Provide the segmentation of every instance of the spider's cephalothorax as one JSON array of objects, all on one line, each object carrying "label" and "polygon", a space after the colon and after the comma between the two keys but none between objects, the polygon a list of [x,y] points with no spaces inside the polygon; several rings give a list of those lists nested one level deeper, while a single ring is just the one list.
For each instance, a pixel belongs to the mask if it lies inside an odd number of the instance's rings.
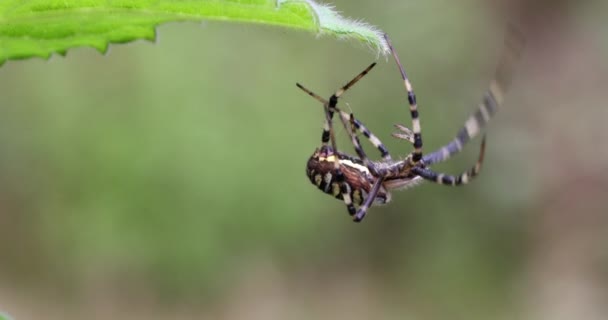
[{"label": "spider's cephalothorax", "polygon": [[[506,40],[506,47],[497,69],[496,75],[476,112],[467,120],[454,139],[446,145],[431,153],[423,156],[421,128],[416,99],[412,86],[387,35],[385,37],[400,72],[408,97],[409,109],[412,122],[412,130],[398,124],[394,126],[399,130],[392,137],[412,142],[414,149],[404,160],[393,161],[389,152],[382,142],[357,119],[352,113],[348,114],[337,107],[338,98],[372,69],[376,65],[373,63],[326,100],[299,84],[298,87],[323,104],[325,116],[325,123],[321,138],[322,144],[309,159],[307,165],[307,175],[312,183],[324,192],[344,201],[350,214],[357,223],[364,218],[368,208],[374,203],[382,204],[391,201],[390,190],[412,186],[423,180],[453,186],[466,184],[480,172],[485,150],[485,135],[482,141],[478,159],[475,165],[467,171],[457,176],[435,172],[429,168],[430,165],[447,160],[453,155],[460,152],[466,143],[476,136],[494,114],[502,102],[504,93],[510,82],[514,62],[520,55],[523,48],[524,37],[514,28],[510,28]],[[333,117],[336,111],[351,140],[357,156],[351,156],[338,150],[334,136]],[[370,161],[359,142],[358,132],[364,135],[378,150],[382,158],[382,161]]]}]

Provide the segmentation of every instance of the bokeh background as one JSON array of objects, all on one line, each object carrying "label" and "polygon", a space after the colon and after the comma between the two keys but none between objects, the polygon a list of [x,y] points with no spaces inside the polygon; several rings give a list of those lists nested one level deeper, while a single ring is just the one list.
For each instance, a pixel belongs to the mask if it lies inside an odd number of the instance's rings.
[{"label": "bokeh background", "polygon": [[[431,184],[396,193],[391,205],[373,208],[363,224],[352,224],[342,203],[318,191],[305,177],[305,161],[319,144],[323,114],[320,105],[295,87],[297,80],[325,97],[378,57],[363,45],[279,28],[217,22],[165,24],[157,28],[157,41],[112,45],[106,56],[87,48],[71,49],[66,57],[7,62],[0,70],[0,309],[18,319],[605,319],[608,312],[608,115],[606,90],[608,86],[608,5],[602,1],[534,1],[528,47],[504,107],[488,127],[488,151],[483,173],[473,184],[455,189]],[[347,16],[361,18],[390,34],[418,94],[426,150],[434,149],[451,139],[474,109],[491,78],[502,46],[504,8],[496,1],[336,1],[332,2]],[[394,155],[407,155],[412,146],[390,137],[393,122],[410,126],[402,84],[392,60],[380,58],[378,66],[340,101],[384,141]],[[478,138],[458,158],[435,168],[457,174],[476,159]],[[343,128],[336,131],[343,150],[351,150]]]}]

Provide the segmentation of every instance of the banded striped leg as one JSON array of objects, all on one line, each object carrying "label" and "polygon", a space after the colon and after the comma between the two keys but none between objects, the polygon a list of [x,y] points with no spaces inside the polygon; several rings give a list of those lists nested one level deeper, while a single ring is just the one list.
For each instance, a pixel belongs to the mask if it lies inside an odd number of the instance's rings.
[{"label": "banded striped leg", "polygon": [[[370,131],[358,120],[354,116],[343,111],[334,106],[333,111],[338,112],[345,128],[351,137],[351,141],[356,141],[354,144],[357,151],[362,159],[368,159],[359,143],[358,139],[354,133],[353,127],[360,132],[377,148],[384,159],[391,159],[390,155],[387,149],[377,137]],[[381,187],[381,181],[377,188],[372,187],[372,189],[368,195],[364,204],[359,209],[356,214],[355,209],[350,196],[350,187],[344,181],[344,176],[338,165],[336,180],[340,185],[340,190],[348,211],[351,216],[355,215],[354,221],[358,222],[362,220],[365,215],[367,210],[371,205]],[[298,87],[323,104],[326,118],[325,126],[323,134],[323,144],[327,145],[327,140],[331,140],[333,150],[337,150],[331,117],[333,113],[328,107],[328,101],[317,95],[300,84],[297,84]],[[370,163],[369,170],[375,170],[374,166]],[[334,157],[335,161],[337,161],[337,157]]]},{"label": "banded striped leg", "polygon": [[[330,125],[333,118],[333,115],[337,107],[338,98],[351,87],[356,83],[372,69],[376,65],[375,61],[346,84],[339,89],[330,97],[328,102],[323,102],[328,106],[329,116],[329,120],[325,122],[327,127],[328,123]],[[300,85],[296,84],[302,89],[304,88]],[[310,92],[307,89],[306,91]],[[348,129],[346,130],[351,132]]]},{"label": "banded striped leg", "polygon": [[[376,172],[375,168],[364,152],[354,131],[356,125],[348,126],[344,113],[339,111],[340,113],[340,118],[344,126],[350,137],[356,152],[363,161],[366,166],[373,172]],[[338,98],[347,90],[351,87],[370,71],[376,64],[375,61],[345,85],[337,91],[329,98],[328,107],[331,113],[332,112],[337,109]],[[387,150],[376,137],[378,147],[383,157],[391,158]],[[355,118],[352,114],[348,117],[351,122],[350,118]],[[365,132],[369,132],[367,128]]]},{"label": "banded striped leg", "polygon": [[[383,147],[381,141],[377,138],[358,121],[357,121],[352,113],[349,115],[349,120],[351,127],[350,134],[352,142],[358,155],[363,161],[366,166],[374,175],[378,177],[367,196],[363,204],[358,209],[353,219],[354,222],[361,222],[365,216],[368,210],[371,206],[381,188],[384,181],[384,177],[378,173],[376,167],[367,157],[354,130],[356,129],[363,133],[369,140],[373,144],[382,152],[381,146]],[[345,116],[343,115],[345,112],[340,111],[341,118],[345,126],[344,120]],[[383,158],[387,161],[387,157],[383,153]],[[390,160],[390,157],[387,151],[388,160]]]},{"label": "banded striped leg", "polygon": [[395,50],[394,49],[390,40],[387,34],[383,35],[388,44],[392,54],[401,74],[408,97],[409,108],[412,121],[412,127],[414,142],[414,151],[410,160],[410,165],[414,166],[416,164],[422,159],[422,151],[423,143],[421,133],[421,127],[417,105],[416,95],[404,69]]},{"label": "banded striped leg", "polygon": [[344,174],[340,168],[340,164],[337,155],[338,150],[333,127],[333,123],[332,119],[334,111],[329,107],[328,103],[324,103],[325,125],[322,139],[328,136],[331,142],[332,150],[334,153],[333,161],[334,167],[334,173],[336,176],[336,180],[339,185],[343,201],[347,208],[347,211],[351,217],[357,212],[351,197],[351,192],[349,184],[346,183]]},{"label": "banded striped leg", "polygon": [[323,147],[329,143],[330,139],[330,128],[333,116],[334,110],[329,110],[328,105],[328,101],[306,88],[302,85],[300,83],[296,83],[296,86],[305,92],[312,97],[319,101],[323,104],[324,112],[325,117],[324,126],[321,139]]},{"label": "banded striped leg", "polygon": [[[345,178],[344,174],[340,168],[340,164],[337,155],[333,156],[334,171],[336,175],[336,180],[339,185],[342,196],[343,201],[347,208],[349,215],[352,216],[357,212],[352,201],[351,194],[350,186],[345,182]],[[329,108],[327,104],[324,104],[324,111],[326,119],[326,124],[334,154],[338,152],[337,145],[335,138],[333,126],[332,121],[333,112]]]},{"label": "banded striped leg", "polygon": [[[354,125],[355,129],[365,136],[378,150],[384,160],[390,160],[392,159],[388,150],[380,140],[380,139],[367,129],[363,123],[353,117]],[[330,111],[333,116],[333,112],[337,112],[340,114],[340,118],[346,130],[349,134],[352,142],[353,138],[352,129],[352,125],[350,122],[351,114],[345,112],[334,106],[332,111],[331,109]],[[297,86],[311,96],[322,103],[323,103],[324,107],[330,103],[298,83]],[[329,129],[324,129],[323,137],[327,137],[327,141],[329,141]],[[356,148],[355,149],[360,157],[361,156]],[[326,120],[326,126],[328,125]],[[328,142],[324,142],[325,145]]]},{"label": "banded striped leg", "polygon": [[351,87],[370,71],[377,63],[372,63],[364,70],[356,76],[332,95],[328,101],[309,90],[300,84],[296,83],[297,87],[304,91],[312,97],[324,104],[324,106],[328,106],[329,112],[329,116],[327,120],[326,118],[322,135],[322,144],[326,146],[330,139],[329,132],[329,128],[331,120],[332,121],[335,110],[336,112],[338,98],[347,90]]},{"label": "banded striped leg", "polygon": [[372,204],[378,193],[381,187],[384,180],[384,177],[379,177],[372,187],[365,201],[359,208],[353,218],[354,223],[355,222],[361,222],[365,216],[367,211]]},{"label": "banded striped leg", "polygon": [[479,174],[481,170],[482,164],[484,159],[486,140],[485,134],[481,143],[479,156],[477,161],[475,165],[467,171],[457,176],[454,176],[436,172],[428,168],[416,167],[412,168],[412,172],[416,174],[424,179],[440,184],[453,186],[457,186],[466,184]]},{"label": "banded striped leg", "polygon": [[505,47],[498,65],[494,79],[491,83],[475,113],[467,119],[463,128],[460,129],[455,138],[446,145],[439,149],[423,157],[423,162],[428,165],[444,161],[461,151],[465,145],[480,132],[482,128],[486,125],[502,104],[504,95],[510,84],[513,72],[514,65],[519,59],[524,48],[525,40],[522,34],[515,28],[511,26],[507,31],[507,35],[505,41]]},{"label": "banded striped leg", "polygon": [[342,94],[351,87],[370,71],[376,64],[375,62],[371,64],[364,70],[356,76],[346,84],[335,92],[329,99],[328,107],[331,112],[336,109],[338,99]]},{"label": "banded striped leg", "polygon": [[[300,84],[296,83],[297,86],[314,98],[323,103],[325,114],[325,121],[324,130],[322,136],[322,142],[325,146],[330,139],[334,153],[338,151],[332,124],[333,113],[337,110],[337,102],[339,97],[347,90],[357,82],[373,68],[376,63],[373,63],[369,66],[331,96],[329,102],[304,87]],[[347,208],[348,213],[352,216],[355,214],[355,208],[350,195],[351,193],[350,186],[345,181],[344,173],[340,169],[340,165],[338,157],[333,157],[334,169],[336,176],[336,180],[339,184],[343,200]],[[346,128],[352,138],[354,134],[351,129]],[[387,149],[382,146],[385,151]]]},{"label": "banded striped leg", "polygon": [[376,167],[373,163],[367,156],[364,150],[356,133],[356,130],[363,132],[365,136],[369,139],[369,141],[377,147],[383,157],[384,160],[392,160],[387,150],[379,139],[374,135],[365,127],[362,124],[362,123],[356,120],[353,113],[350,113],[348,120],[349,125],[347,125],[345,117],[343,113],[344,112],[340,112],[341,119],[348,132],[355,150],[360,159],[362,160],[365,166],[369,169],[372,174],[377,175],[378,173]]}]

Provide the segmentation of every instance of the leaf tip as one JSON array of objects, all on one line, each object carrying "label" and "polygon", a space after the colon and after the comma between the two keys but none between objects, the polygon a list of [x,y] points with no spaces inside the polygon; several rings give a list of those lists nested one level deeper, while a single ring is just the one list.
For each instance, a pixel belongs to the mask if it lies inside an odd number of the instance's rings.
[{"label": "leaf tip", "polygon": [[365,22],[361,20],[355,20],[343,17],[332,5],[316,3],[314,0],[278,0],[278,5],[287,2],[305,2],[311,10],[320,33],[332,35],[339,39],[356,39],[362,41],[374,49],[375,49],[378,55],[388,56],[390,53],[390,48],[384,37],[384,32],[377,27]]}]

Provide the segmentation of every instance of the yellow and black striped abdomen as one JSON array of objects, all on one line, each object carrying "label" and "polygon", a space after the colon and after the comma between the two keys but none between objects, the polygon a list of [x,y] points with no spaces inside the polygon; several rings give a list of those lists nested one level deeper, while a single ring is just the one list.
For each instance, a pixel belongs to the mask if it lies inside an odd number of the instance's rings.
[{"label": "yellow and black striped abdomen", "polygon": [[[316,149],[314,154],[308,160],[306,172],[310,181],[322,191],[338,199],[343,199],[334,162],[338,161],[340,165],[339,167],[344,177],[344,181],[347,186],[353,202],[357,206],[363,203],[371,189],[376,178],[374,178],[360,160],[341,153],[335,154],[328,148]],[[379,203],[386,203],[389,195],[384,191],[380,191],[375,201]]]}]

